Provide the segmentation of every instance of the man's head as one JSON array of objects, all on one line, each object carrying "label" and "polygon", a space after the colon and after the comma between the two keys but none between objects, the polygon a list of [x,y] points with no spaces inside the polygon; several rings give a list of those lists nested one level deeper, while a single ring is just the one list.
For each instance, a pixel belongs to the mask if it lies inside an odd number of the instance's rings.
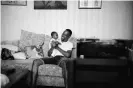
[{"label": "man's head", "polygon": [[63,33],[61,37],[61,41],[63,42],[67,42],[68,40],[71,36],[72,35],[72,31],[70,29],[66,29]]},{"label": "man's head", "polygon": [[51,34],[51,37],[55,39],[58,39],[58,35],[57,32],[53,31]]}]

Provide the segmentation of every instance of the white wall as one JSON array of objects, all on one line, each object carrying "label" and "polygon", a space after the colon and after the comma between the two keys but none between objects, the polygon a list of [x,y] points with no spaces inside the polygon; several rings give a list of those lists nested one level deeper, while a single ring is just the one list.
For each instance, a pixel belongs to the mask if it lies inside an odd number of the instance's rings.
[{"label": "white wall", "polygon": [[22,29],[33,32],[40,33],[44,33],[49,35],[52,31],[57,31],[60,35],[66,28],[70,28],[73,32],[73,36],[80,38],[83,37],[90,37],[94,36],[100,38],[115,39],[113,38],[128,39],[133,39],[133,2],[131,1],[103,1],[102,4],[102,9],[78,9],[78,1],[68,1],[68,5],[67,10],[34,10],[34,2],[32,1],[28,1],[26,6],[16,6],[2,5],[1,8],[1,16],[2,40],[13,40],[18,39],[20,38],[21,30]]}]

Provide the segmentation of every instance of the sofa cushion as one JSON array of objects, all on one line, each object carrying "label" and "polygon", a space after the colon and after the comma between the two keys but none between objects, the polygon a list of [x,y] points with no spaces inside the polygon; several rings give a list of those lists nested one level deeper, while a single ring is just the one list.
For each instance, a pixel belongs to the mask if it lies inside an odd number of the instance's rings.
[{"label": "sofa cushion", "polygon": [[61,87],[65,87],[64,80],[64,78],[63,77],[59,77],[45,76],[38,76],[37,81],[37,85],[40,85],[43,86],[41,85],[46,86],[50,86]]},{"label": "sofa cushion", "polygon": [[51,76],[63,77],[62,76],[62,68],[57,65],[49,64],[43,64],[45,65],[41,65],[39,66],[38,75]]},{"label": "sofa cushion", "polygon": [[37,34],[32,32],[24,31],[26,30],[21,30],[21,35],[20,39],[19,46],[21,49],[22,50],[24,50],[25,46],[29,46],[34,45],[36,46],[41,45],[44,43],[45,38],[45,34]]}]

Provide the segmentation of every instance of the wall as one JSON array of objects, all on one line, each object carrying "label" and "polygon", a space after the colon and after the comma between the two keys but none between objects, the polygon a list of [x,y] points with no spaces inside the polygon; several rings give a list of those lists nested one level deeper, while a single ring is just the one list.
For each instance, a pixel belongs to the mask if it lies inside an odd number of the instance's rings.
[{"label": "wall", "polygon": [[18,39],[20,38],[21,30],[22,29],[33,32],[40,33],[44,33],[49,35],[52,31],[56,30],[60,34],[62,33],[64,29],[68,28],[72,29],[73,33],[73,37],[74,36],[78,38],[87,37],[94,37],[112,39],[116,38],[125,39],[133,39],[133,34],[132,36],[133,30],[133,2],[131,1],[103,1],[102,4],[102,9],[78,9],[78,1],[68,1],[68,5],[67,10],[34,10],[34,2],[32,1],[28,1],[26,6],[16,6],[2,5],[1,8],[1,24],[2,28],[1,33],[2,40],[13,40]]}]

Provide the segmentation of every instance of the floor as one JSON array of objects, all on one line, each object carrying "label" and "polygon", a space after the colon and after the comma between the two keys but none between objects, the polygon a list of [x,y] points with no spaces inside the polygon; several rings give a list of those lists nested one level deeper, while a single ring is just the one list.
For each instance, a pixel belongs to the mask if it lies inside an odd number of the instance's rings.
[{"label": "floor", "polygon": [[[118,86],[114,85],[116,86],[110,85],[96,84],[90,84],[86,83],[88,84],[83,84],[81,85],[79,84],[73,88],[86,88],[87,85],[87,88],[118,88],[122,87],[129,88],[133,88],[133,87],[130,86],[133,86],[133,85],[126,84],[128,85],[125,84],[124,86]],[[20,88],[18,87],[25,88],[30,88],[27,84],[25,80],[22,80],[18,82],[16,86],[16,84],[11,87],[12,88]],[[37,86],[37,88],[66,88],[64,87],[56,87],[42,86]]]},{"label": "floor", "polygon": [[[124,85],[120,84],[121,85],[114,85],[114,87],[111,83],[111,85],[100,84],[88,83],[82,83],[84,84],[78,83],[74,85],[74,88],[118,88],[122,87],[129,88],[133,88],[132,81],[131,81],[127,83],[124,83]],[[13,85],[12,86],[11,88],[20,88],[18,87],[25,88],[30,88],[26,82],[27,82],[26,79],[27,78],[24,78],[20,80],[20,81]],[[56,87],[42,86],[37,86],[37,88],[66,88],[64,87]],[[87,86],[88,87],[86,87],[86,86]]]},{"label": "floor", "polygon": [[[11,88],[20,88],[18,87],[25,88],[30,88],[28,84],[26,83],[27,81],[25,79],[21,79],[20,81],[13,85],[12,86]],[[44,86],[37,86],[37,88],[65,88],[63,87],[56,87]]]}]

